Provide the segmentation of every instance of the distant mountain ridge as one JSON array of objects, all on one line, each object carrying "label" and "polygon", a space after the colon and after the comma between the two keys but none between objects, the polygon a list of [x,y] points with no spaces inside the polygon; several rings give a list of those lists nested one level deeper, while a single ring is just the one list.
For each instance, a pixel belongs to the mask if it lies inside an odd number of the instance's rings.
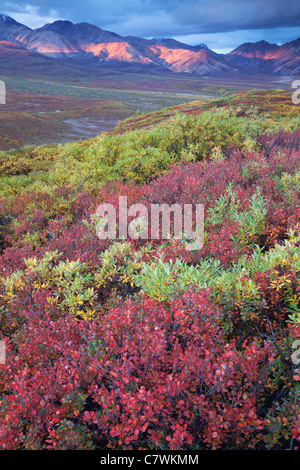
[{"label": "distant mountain ridge", "polygon": [[178,72],[187,72],[202,76],[211,75],[249,73],[260,73],[295,76],[300,74],[300,38],[280,46],[263,41],[243,44],[228,54],[218,54],[209,49],[205,44],[191,46],[169,38],[159,38],[147,39],[130,36],[123,37],[113,32],[106,31],[94,25],[85,22],[76,24],[66,20],[59,20],[45,25],[40,28],[32,29],[16,21],[7,15],[0,13],[0,56],[0,61],[3,50],[7,51],[8,43],[11,44],[11,55],[14,48],[19,55],[21,50],[59,61],[70,59],[76,60],[77,66],[88,61],[97,66],[104,62],[124,62],[163,67]]},{"label": "distant mountain ridge", "polygon": [[276,44],[271,44],[266,41],[260,41],[253,43],[244,43],[237,48],[226,55],[230,60],[234,62],[236,66],[247,67],[250,69],[259,69],[266,72],[282,75],[293,76],[300,76],[300,38],[284,44],[280,46]]}]

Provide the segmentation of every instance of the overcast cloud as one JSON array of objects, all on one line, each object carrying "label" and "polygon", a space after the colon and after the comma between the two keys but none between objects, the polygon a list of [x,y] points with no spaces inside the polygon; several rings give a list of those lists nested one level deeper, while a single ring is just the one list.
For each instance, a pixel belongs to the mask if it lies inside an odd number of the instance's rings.
[{"label": "overcast cloud", "polygon": [[141,0],[83,0],[23,0],[2,1],[0,9],[20,22],[30,27],[35,28],[58,19],[66,19],[75,23],[82,22],[89,22],[109,31],[113,31],[124,36],[129,35],[144,37],[173,37],[190,44],[206,43],[211,49],[221,52],[226,52],[246,41],[255,41],[263,39],[280,44],[300,37],[300,0]]}]

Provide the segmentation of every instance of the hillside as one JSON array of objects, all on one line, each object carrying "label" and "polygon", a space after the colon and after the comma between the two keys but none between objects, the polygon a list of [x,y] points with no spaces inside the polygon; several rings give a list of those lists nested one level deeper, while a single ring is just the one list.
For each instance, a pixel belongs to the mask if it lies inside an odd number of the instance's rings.
[{"label": "hillside", "polygon": [[[15,184],[27,189],[38,188],[40,182],[51,181],[53,176],[60,178],[64,181],[76,185],[78,181],[88,180],[88,187],[98,186],[107,180],[111,181],[120,180],[128,182],[147,182],[168,169],[169,165],[183,160],[192,161],[208,156],[214,148],[226,149],[229,143],[242,149],[246,146],[253,146],[262,133],[273,133],[283,129],[293,131],[298,128],[300,111],[299,106],[293,105],[290,93],[282,90],[262,91],[254,90],[208,101],[196,101],[125,119],[112,129],[92,139],[40,147],[30,146],[1,153],[6,175],[18,175],[14,184],[14,176],[9,178],[9,188],[13,193]],[[24,175],[22,170],[24,164],[27,169]],[[9,191],[3,186],[4,196]],[[112,103],[107,103],[108,110]],[[56,119],[54,113],[53,126]]]},{"label": "hillside", "polygon": [[[204,102],[193,102],[129,118],[115,128],[92,139],[45,146],[29,146],[0,154],[0,322],[1,340],[5,343],[6,361],[0,368],[0,449],[5,450],[164,450],[298,450],[300,442],[299,389],[300,287],[300,107],[292,104],[290,94],[281,90],[253,91]],[[190,251],[191,234],[185,238],[175,233],[172,221],[168,233],[152,237],[153,220],[149,217],[146,236],[141,235],[142,212],[149,215],[154,205],[204,205],[203,247]],[[127,222],[128,236],[102,239],[99,230],[105,228],[107,220],[101,218],[96,208],[114,209],[116,230],[121,222],[120,196],[126,197],[131,211]]]}]

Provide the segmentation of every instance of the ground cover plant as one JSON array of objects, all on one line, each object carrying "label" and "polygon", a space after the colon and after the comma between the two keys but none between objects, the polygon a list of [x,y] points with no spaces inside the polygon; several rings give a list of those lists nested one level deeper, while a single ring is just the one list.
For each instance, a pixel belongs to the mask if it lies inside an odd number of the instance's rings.
[{"label": "ground cover plant", "polygon": [[[126,121],[117,129],[90,140],[47,147],[29,147],[1,154],[0,167],[1,221],[0,232],[0,332],[6,347],[6,363],[0,366],[0,449],[161,449],[165,450],[252,449],[299,449],[300,439],[299,363],[300,325],[300,133],[299,108],[289,102],[284,91],[235,94],[218,102],[196,103]],[[167,239],[146,239],[98,240],[96,210],[100,203],[112,203],[118,210],[119,195],[127,196],[128,204],[205,204],[204,246],[200,250],[187,251],[184,240],[176,239],[171,232]]]}]

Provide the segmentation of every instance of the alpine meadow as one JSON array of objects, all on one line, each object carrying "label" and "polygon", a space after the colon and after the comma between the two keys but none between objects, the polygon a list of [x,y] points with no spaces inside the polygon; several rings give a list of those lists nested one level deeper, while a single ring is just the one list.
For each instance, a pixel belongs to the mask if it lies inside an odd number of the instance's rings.
[{"label": "alpine meadow", "polygon": [[[285,17],[277,0],[271,13],[266,0],[258,2],[265,14],[258,18],[255,2],[230,0],[210,2],[221,10],[215,23],[207,0],[163,2],[152,0],[142,7],[139,2],[118,2],[118,18],[104,0],[89,17],[92,2],[87,0],[86,11],[65,1],[55,8],[47,1],[12,4],[5,1],[0,19],[0,76],[2,87],[0,123],[0,450],[80,450],[105,452],[105,463],[132,462],[135,450],[150,453],[183,451],[200,457],[205,450],[300,451],[300,39],[295,36],[300,16],[299,4],[291,0]],[[198,246],[189,243],[200,229],[203,243]],[[186,225],[189,208],[191,226],[187,235],[176,222]],[[212,47],[217,35],[229,51]],[[247,4],[248,24],[239,25]],[[235,14],[224,14],[225,6],[236,8]],[[203,208],[203,219],[197,221],[196,209]],[[120,201],[126,201],[126,225]],[[245,43],[234,43],[237,32]],[[258,22],[251,24],[251,11]],[[206,16],[197,15],[201,6]],[[119,34],[108,31],[114,25]]]}]

